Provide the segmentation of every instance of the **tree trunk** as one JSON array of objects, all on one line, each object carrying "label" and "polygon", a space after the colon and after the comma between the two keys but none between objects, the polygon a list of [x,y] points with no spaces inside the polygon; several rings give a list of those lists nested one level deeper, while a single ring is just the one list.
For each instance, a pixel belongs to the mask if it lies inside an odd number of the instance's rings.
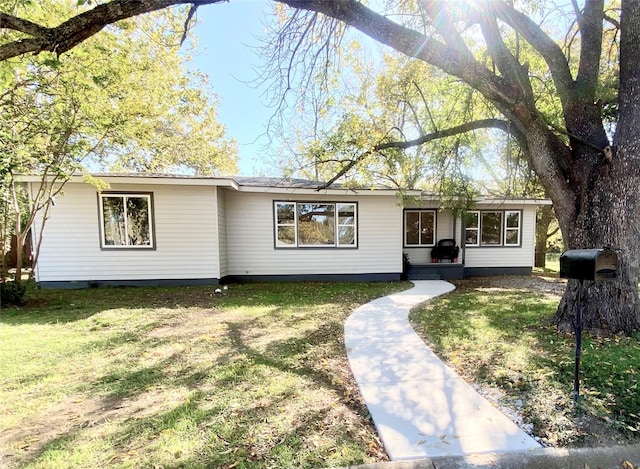
[{"label": "tree trunk", "polygon": [[[597,248],[609,247],[617,252],[619,260],[618,278],[613,281],[598,282],[584,281],[583,308],[583,328],[600,333],[630,333],[640,330],[638,283],[640,244],[638,212],[640,208],[640,175],[636,169],[640,146],[628,143],[620,146],[610,164],[603,155],[602,162],[589,177],[589,185],[583,189],[578,215],[574,225],[564,228],[569,235],[566,240],[570,249]],[[563,330],[572,330],[578,295],[578,280],[570,280],[554,319],[555,324]]]},{"label": "tree trunk", "polygon": [[536,222],[535,261],[535,267],[544,268],[546,267],[546,261],[547,241],[549,237],[548,230],[549,232],[549,227],[553,219],[553,206],[542,206],[538,208],[538,214]]},{"label": "tree trunk", "polygon": [[[584,324],[586,328],[628,333],[640,330],[638,283],[640,255],[640,134],[638,130],[640,126],[640,2],[633,0],[623,0],[621,18],[619,114],[613,148],[600,157],[600,163],[588,171],[580,190],[578,214],[575,227],[563,226],[563,232],[567,233],[568,248],[581,248],[609,246],[617,251],[620,263],[618,277],[615,281],[598,283],[586,282],[583,302],[584,310]],[[555,317],[555,323],[564,329],[570,327],[577,295],[578,281],[572,280],[568,285]]]}]

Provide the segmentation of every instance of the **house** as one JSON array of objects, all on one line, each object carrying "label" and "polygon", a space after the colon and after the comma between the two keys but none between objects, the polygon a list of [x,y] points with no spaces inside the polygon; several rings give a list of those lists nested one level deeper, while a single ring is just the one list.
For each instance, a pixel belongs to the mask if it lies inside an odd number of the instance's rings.
[{"label": "house", "polygon": [[[42,287],[65,288],[104,285],[157,285],[216,284],[222,282],[262,280],[398,280],[403,272],[403,252],[410,262],[409,278],[460,278],[464,276],[503,274],[530,274],[534,260],[535,208],[550,202],[541,200],[478,198],[475,210],[458,217],[442,209],[438,197],[417,191],[408,191],[414,203],[402,207],[395,189],[354,189],[336,185],[320,190],[318,183],[302,180],[267,178],[103,174],[95,176],[109,184],[109,189],[101,192],[80,177],[72,177],[50,211],[43,236],[37,230],[33,234],[34,245],[42,241],[35,277]],[[432,250],[441,239],[453,239],[459,246],[457,257],[442,260],[432,258]],[[36,177],[24,179],[35,189],[39,181]]]}]

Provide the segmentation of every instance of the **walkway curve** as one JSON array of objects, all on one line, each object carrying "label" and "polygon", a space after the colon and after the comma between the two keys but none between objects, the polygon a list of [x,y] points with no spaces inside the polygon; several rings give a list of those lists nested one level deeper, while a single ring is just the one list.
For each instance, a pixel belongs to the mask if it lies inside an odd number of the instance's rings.
[{"label": "walkway curve", "polygon": [[538,443],[480,395],[432,352],[412,329],[408,319],[410,310],[415,306],[435,297],[452,291],[455,287],[446,281],[415,281],[411,289],[375,300],[356,309],[345,322],[345,343],[350,366],[389,457],[394,460],[457,456],[477,453],[519,451],[541,447]]}]

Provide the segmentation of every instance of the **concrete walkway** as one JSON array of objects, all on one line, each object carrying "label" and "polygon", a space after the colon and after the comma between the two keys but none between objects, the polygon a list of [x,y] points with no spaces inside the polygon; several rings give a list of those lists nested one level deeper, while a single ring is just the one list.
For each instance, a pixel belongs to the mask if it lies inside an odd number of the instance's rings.
[{"label": "concrete walkway", "polygon": [[453,290],[454,285],[443,281],[414,281],[414,288],[400,293],[381,298],[360,307],[345,322],[345,343],[351,368],[387,452],[391,460],[402,460],[456,456],[480,453],[521,451],[541,447],[538,443],[488,402],[452,370],[436,357],[413,330],[408,321],[408,314],[412,307]]}]

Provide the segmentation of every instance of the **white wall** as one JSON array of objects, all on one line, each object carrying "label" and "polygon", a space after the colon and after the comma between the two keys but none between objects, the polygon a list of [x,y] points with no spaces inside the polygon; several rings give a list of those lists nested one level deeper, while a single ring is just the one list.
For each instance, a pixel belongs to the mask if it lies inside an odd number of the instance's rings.
[{"label": "white wall", "polygon": [[[403,211],[394,196],[372,195],[288,195],[269,192],[241,192],[209,186],[162,184],[112,184],[111,191],[153,192],[156,250],[115,250],[101,249],[100,242],[97,192],[94,187],[83,183],[71,183],[66,186],[64,195],[57,198],[46,227],[36,274],[39,281],[146,280],[173,279],[215,279],[231,275],[378,274],[402,272],[403,230]],[[324,248],[275,249],[274,243],[274,204],[275,200],[349,202],[357,202],[358,249]],[[466,248],[465,259],[466,267],[528,267],[533,265],[535,229],[535,207],[528,205],[483,206],[478,209],[523,209],[521,248]],[[437,239],[450,238],[453,232],[453,216],[447,211],[437,213]],[[429,263],[431,248],[405,248],[413,264]],[[454,238],[461,242],[461,227],[458,221]]]},{"label": "white wall", "polygon": [[217,212],[218,216],[217,220],[218,246],[219,270],[220,279],[228,274],[227,244],[226,229],[227,231],[226,222],[225,195],[227,192],[220,188],[216,188],[217,198]]},{"label": "white wall", "polygon": [[217,196],[215,187],[201,186],[112,184],[110,191],[153,192],[156,250],[115,250],[101,249],[99,230],[98,201],[95,188],[85,183],[69,183],[65,188],[63,196],[58,197],[46,224],[37,271],[37,281],[141,280],[166,279],[207,279],[220,277],[217,238]]},{"label": "white wall", "polygon": [[529,205],[524,206],[508,205],[504,205],[499,207],[493,206],[478,206],[477,210],[522,210],[523,214],[522,218],[521,247],[466,247],[465,258],[465,267],[531,267],[534,265],[535,233],[535,216],[536,210],[535,206]]},{"label": "white wall", "polygon": [[[344,196],[306,195],[294,196],[271,193],[256,193],[227,191],[225,195],[227,238],[228,275],[273,275],[399,273],[402,269],[402,211],[393,196]],[[310,201],[358,202],[358,249],[324,248],[308,248],[276,249],[274,245],[274,204],[275,200]]]}]

